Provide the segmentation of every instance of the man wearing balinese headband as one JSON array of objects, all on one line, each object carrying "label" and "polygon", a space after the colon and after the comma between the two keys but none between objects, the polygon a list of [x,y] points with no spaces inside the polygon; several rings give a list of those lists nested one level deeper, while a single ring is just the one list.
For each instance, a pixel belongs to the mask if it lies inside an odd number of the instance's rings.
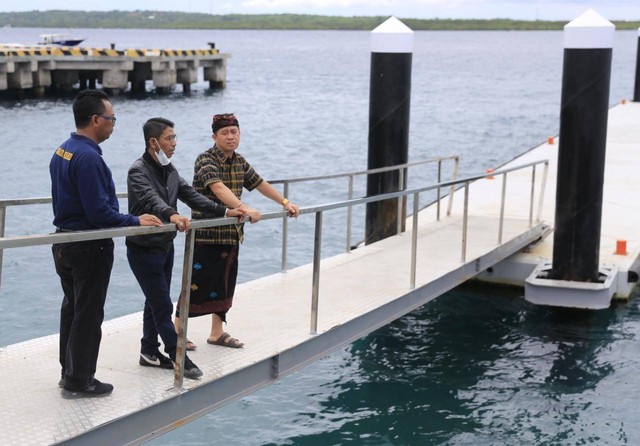
[{"label": "man wearing balinese headband", "polygon": [[[224,331],[223,322],[227,323],[226,316],[232,304],[237,275],[239,245],[243,240],[243,224],[237,224],[204,229],[196,231],[189,312],[190,317],[212,314],[212,324],[207,343],[224,347],[241,348],[244,344]],[[291,217],[298,218],[299,208],[284,197],[255,171],[242,155],[236,152],[240,142],[240,132],[238,120],[234,114],[219,114],[213,116],[212,129],[213,147],[200,154],[195,161],[193,185],[195,190],[219,204],[243,211],[253,224],[261,219],[261,212],[244,204],[241,200],[243,187],[250,191],[256,189],[266,197],[281,205]],[[215,215],[193,209],[192,219],[210,219]],[[179,322],[176,316],[175,322],[177,328]]]}]

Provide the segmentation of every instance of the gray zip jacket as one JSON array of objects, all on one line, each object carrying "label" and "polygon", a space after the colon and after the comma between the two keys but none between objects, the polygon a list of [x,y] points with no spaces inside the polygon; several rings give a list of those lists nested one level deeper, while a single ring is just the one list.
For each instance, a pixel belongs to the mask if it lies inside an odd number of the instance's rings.
[{"label": "gray zip jacket", "polygon": [[[143,156],[135,161],[129,169],[127,180],[128,194],[128,208],[130,214],[138,216],[146,213],[155,215],[167,224],[171,216],[178,213],[177,204],[178,199],[190,207],[204,212],[211,213],[217,217],[224,217],[227,208],[215,203],[194,190],[179,174],[173,165],[161,166],[146,151]],[[158,250],[159,251],[168,251],[177,233],[177,231],[139,236],[130,236],[125,238],[127,246]]]}]

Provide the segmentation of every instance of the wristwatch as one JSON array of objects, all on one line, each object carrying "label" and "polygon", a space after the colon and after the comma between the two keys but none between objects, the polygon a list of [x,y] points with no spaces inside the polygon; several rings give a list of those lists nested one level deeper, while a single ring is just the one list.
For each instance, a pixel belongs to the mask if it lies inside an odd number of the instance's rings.
[{"label": "wristwatch", "polygon": [[286,198],[284,198],[281,203],[283,205],[281,206],[286,206],[289,202],[290,201]]}]

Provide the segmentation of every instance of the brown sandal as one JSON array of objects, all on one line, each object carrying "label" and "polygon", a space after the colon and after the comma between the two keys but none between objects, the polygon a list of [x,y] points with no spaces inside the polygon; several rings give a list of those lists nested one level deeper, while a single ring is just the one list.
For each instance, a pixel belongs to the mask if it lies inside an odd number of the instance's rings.
[{"label": "brown sandal", "polygon": [[245,345],[237,339],[232,337],[225,331],[218,339],[214,341],[208,338],[207,341],[208,344],[215,345],[232,348],[241,348]]},{"label": "brown sandal", "polygon": [[186,350],[189,351],[194,351],[196,348],[197,347],[192,341],[188,340],[186,342]]}]

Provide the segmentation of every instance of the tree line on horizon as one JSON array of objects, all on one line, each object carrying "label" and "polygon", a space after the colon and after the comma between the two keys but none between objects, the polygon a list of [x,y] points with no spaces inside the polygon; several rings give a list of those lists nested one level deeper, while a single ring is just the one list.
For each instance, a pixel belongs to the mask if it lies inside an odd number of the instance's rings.
[{"label": "tree line on horizon", "polygon": [[[76,11],[53,10],[47,11],[9,12],[0,13],[0,27],[69,28],[199,29],[245,29],[268,30],[372,30],[386,20],[389,16],[355,16],[351,17],[291,14],[259,14],[255,15],[243,14],[216,15],[197,13],[139,10],[133,11]],[[423,19],[399,18],[408,26],[415,31],[426,30],[562,30],[567,21],[529,21],[498,18],[494,19]],[[637,29],[640,25],[639,21],[613,21],[617,30],[630,29]]]}]

